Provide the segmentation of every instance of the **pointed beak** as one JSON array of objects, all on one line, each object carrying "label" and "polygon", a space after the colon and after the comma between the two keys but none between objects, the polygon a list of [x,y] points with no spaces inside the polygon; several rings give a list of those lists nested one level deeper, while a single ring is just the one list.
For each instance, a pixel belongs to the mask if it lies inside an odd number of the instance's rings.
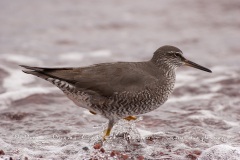
[{"label": "pointed beak", "polygon": [[184,58],[183,63],[184,61],[184,65],[185,65],[199,69],[204,71],[212,73],[212,71],[202,66],[195,63]]}]

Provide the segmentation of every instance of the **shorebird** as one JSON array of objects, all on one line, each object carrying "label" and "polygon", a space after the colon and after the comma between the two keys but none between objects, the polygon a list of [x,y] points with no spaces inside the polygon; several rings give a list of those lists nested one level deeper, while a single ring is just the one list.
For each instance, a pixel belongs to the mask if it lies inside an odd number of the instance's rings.
[{"label": "shorebird", "polygon": [[108,119],[109,121],[108,126],[104,133],[103,140],[105,140],[110,134],[112,128],[117,121],[121,119],[131,120],[135,120],[137,115],[146,113],[156,109],[166,102],[169,96],[173,92],[175,81],[175,72],[178,67],[185,65],[193,67],[208,72],[212,71],[193,62],[186,59],[181,50],[173,46],[166,45],[161,47],[154,52],[153,56],[149,61],[137,62],[127,62],[105,63],[97,64],[87,67],[71,68],[56,68],[34,67],[19,65],[29,70],[23,70],[23,72],[37,76],[50,82],[62,90],[64,94],[78,106],[88,109],[93,114],[98,114]]}]

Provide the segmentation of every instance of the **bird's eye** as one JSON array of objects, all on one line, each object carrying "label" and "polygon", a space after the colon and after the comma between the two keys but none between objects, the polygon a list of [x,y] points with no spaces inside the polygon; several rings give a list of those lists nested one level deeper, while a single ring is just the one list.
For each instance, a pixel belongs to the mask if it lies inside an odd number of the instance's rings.
[{"label": "bird's eye", "polygon": [[176,57],[180,57],[180,54],[178,53],[174,53],[175,58]]}]

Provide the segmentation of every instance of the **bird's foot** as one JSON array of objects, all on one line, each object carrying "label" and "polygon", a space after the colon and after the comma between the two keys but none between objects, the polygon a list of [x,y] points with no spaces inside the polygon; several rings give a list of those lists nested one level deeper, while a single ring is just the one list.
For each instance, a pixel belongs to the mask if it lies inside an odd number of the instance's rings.
[{"label": "bird's foot", "polygon": [[123,118],[128,121],[135,120],[138,118],[134,116],[130,116]]},{"label": "bird's foot", "polygon": [[109,128],[104,131],[103,141],[105,141],[108,136],[110,135],[111,129],[112,128]]}]

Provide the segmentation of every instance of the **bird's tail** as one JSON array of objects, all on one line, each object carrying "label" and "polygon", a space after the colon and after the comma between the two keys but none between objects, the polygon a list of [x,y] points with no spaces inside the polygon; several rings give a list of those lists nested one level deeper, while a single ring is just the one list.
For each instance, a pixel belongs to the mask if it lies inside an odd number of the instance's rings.
[{"label": "bird's tail", "polygon": [[74,79],[74,74],[75,73],[71,72],[74,68],[52,68],[34,67],[23,65],[19,65],[22,67],[28,70],[23,70],[23,72],[27,74],[31,74],[46,80],[50,79],[49,78],[53,79],[57,79],[63,81],[70,82],[68,83],[73,83]]},{"label": "bird's tail", "polygon": [[19,65],[22,67],[28,70],[22,70],[23,72],[27,74],[31,74],[46,80],[52,76],[50,76],[44,73],[44,70],[47,70],[47,68],[34,67],[23,65]]},{"label": "bird's tail", "polygon": [[61,75],[61,73],[66,71],[67,70],[71,70],[71,68],[48,68],[34,67],[23,65],[19,65],[22,67],[28,70],[23,70],[23,72],[27,74],[31,74],[46,80],[50,82],[58,87],[62,90],[70,90],[74,88],[69,80],[66,79],[65,80],[63,75]]}]

